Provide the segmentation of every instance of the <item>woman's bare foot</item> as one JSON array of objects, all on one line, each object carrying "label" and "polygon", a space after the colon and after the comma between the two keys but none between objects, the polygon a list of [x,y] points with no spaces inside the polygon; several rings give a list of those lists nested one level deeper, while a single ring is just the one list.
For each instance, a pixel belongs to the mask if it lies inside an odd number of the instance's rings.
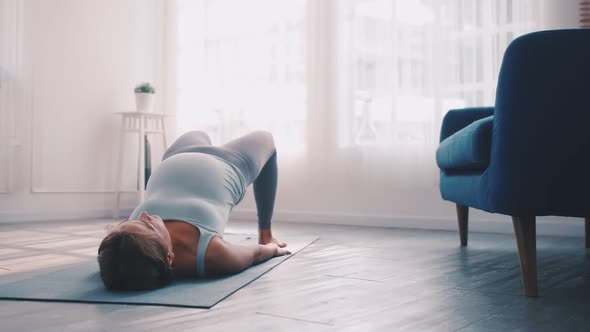
[{"label": "woman's bare foot", "polygon": [[272,233],[273,232],[269,229],[265,230],[260,230],[258,231],[259,235],[259,244],[263,244],[273,243],[277,245],[278,247],[283,248],[287,246],[287,243],[280,241],[273,237]]}]

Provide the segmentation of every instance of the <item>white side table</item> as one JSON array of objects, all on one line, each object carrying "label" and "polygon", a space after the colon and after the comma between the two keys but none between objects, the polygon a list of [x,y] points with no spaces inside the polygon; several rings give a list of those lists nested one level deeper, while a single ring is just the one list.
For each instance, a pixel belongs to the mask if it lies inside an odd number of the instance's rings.
[{"label": "white side table", "polygon": [[138,158],[138,166],[137,189],[139,196],[139,201],[142,202],[144,198],[145,186],[145,137],[150,134],[162,135],[164,147],[164,152],[167,148],[165,122],[164,124],[165,115],[158,113],[136,112],[119,112],[114,113],[122,117],[120,137],[118,166],[117,177],[115,192],[115,205],[113,211],[113,218],[118,218],[120,210],[120,200],[123,165],[125,149],[125,135],[130,132],[137,133],[139,149]]}]

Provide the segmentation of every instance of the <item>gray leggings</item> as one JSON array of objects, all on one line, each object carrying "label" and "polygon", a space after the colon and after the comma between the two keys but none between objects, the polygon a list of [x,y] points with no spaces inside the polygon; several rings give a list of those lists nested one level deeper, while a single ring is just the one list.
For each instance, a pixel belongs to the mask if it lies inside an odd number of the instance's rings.
[{"label": "gray leggings", "polygon": [[210,154],[218,157],[231,163],[241,170],[245,177],[248,186],[253,183],[254,193],[258,216],[259,229],[270,229],[277,187],[278,174],[276,150],[272,134],[264,131],[256,131],[233,140],[219,147],[213,146],[208,135],[202,131],[190,131],[179,137],[167,150],[163,156],[163,160],[175,154],[182,153],[196,152]]}]

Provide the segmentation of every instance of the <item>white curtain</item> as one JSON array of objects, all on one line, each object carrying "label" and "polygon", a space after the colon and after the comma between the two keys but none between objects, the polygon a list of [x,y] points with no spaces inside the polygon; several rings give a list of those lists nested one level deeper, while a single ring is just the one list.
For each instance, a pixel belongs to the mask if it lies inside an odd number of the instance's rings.
[{"label": "white curtain", "polygon": [[[177,0],[176,107],[178,134],[196,128],[208,131],[215,143],[222,143],[254,129],[265,129],[272,132],[277,142],[281,172],[277,211],[319,215],[385,216],[436,216],[450,208],[441,202],[438,192],[438,171],[434,159],[442,117],[450,108],[493,105],[498,72],[504,50],[510,41],[520,35],[540,28],[541,9],[535,0],[266,0]],[[244,204],[246,209],[255,207],[251,199]]]},{"label": "white curtain", "polygon": [[281,1],[264,0],[246,1],[225,0],[220,1],[199,0],[195,1],[180,1],[178,5],[177,102],[178,133],[197,128],[208,131],[215,143],[222,143],[254,129],[266,129],[273,132],[285,156],[302,153],[306,145],[301,143],[305,137],[306,121],[305,0]]}]

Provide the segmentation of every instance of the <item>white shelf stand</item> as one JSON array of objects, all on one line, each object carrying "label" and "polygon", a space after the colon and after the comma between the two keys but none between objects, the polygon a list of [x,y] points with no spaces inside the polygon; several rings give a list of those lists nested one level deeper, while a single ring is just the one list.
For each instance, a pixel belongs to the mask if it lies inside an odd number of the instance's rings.
[{"label": "white shelf stand", "polygon": [[138,144],[139,150],[137,164],[137,191],[139,195],[139,202],[143,202],[145,189],[145,137],[149,134],[162,135],[162,140],[165,152],[167,147],[165,123],[164,124],[165,115],[160,113],[138,112],[119,112],[114,113],[121,116],[121,127],[119,143],[119,154],[117,175],[115,193],[115,202],[113,210],[113,218],[118,218],[120,211],[120,199],[124,158],[125,150],[125,137],[127,133],[137,133],[138,139]]}]

